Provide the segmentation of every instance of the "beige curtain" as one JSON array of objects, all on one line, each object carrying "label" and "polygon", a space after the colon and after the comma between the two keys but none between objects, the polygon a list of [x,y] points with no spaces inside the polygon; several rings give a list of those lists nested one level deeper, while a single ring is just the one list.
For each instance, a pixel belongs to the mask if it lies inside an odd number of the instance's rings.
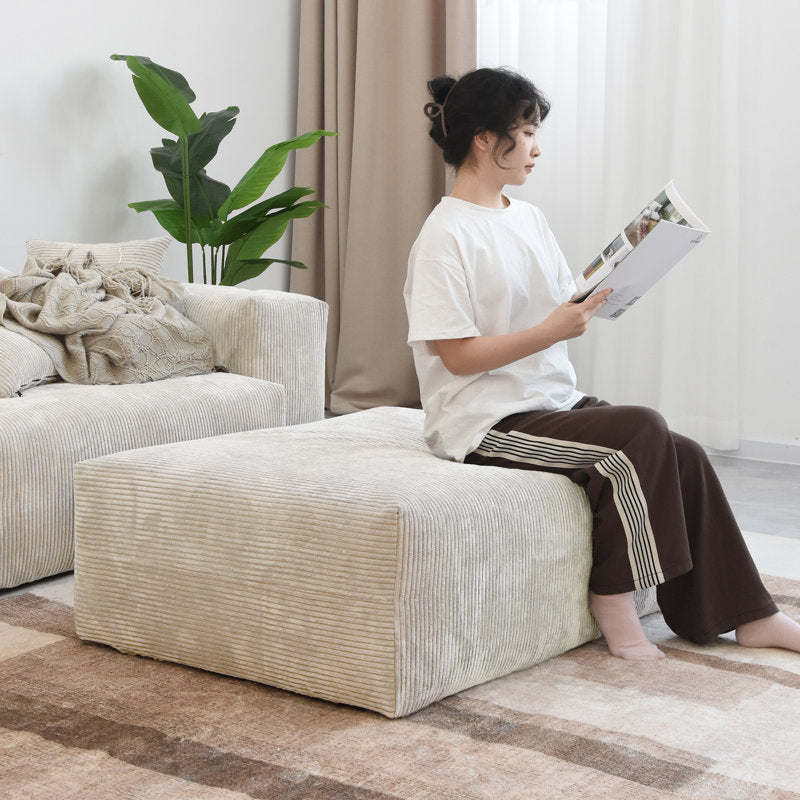
[{"label": "beige curtain", "polygon": [[292,257],[308,264],[308,271],[292,270],[291,290],[324,299],[330,306],[327,359],[329,409],[335,413],[346,413],[380,405],[416,406],[420,401],[410,348],[406,345],[407,323],[402,295],[408,252],[426,216],[445,192],[446,174],[440,154],[428,135],[428,122],[421,109],[428,100],[426,85],[429,78],[445,72],[456,75],[476,66],[476,13],[474,0],[301,0],[298,133],[323,127],[341,134],[297,154],[295,184],[314,187],[328,207],[293,229]]}]

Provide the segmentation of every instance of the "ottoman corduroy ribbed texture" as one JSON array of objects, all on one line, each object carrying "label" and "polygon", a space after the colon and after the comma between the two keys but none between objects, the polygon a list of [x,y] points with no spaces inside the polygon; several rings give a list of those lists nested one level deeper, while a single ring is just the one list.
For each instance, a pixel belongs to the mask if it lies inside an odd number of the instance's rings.
[{"label": "ottoman corduroy ribbed texture", "polygon": [[75,616],[79,636],[123,650],[264,683],[303,694],[371,709],[390,717],[404,716],[442,697],[539,662],[596,637],[597,630],[585,603],[591,556],[591,518],[584,492],[562,476],[441,461],[429,452],[422,435],[422,411],[380,407],[331,420],[125,452],[84,462],[76,467],[76,561]]}]

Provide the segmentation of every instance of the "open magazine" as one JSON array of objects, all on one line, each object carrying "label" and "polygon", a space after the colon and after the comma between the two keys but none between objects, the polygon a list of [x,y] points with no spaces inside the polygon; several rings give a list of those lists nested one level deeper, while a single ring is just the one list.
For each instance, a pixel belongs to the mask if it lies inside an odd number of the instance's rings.
[{"label": "open magazine", "polygon": [[613,292],[596,316],[616,320],[709,233],[708,229],[687,205],[671,181],[612,241],[576,279],[577,290],[575,301],[580,302],[603,289],[612,288]]}]

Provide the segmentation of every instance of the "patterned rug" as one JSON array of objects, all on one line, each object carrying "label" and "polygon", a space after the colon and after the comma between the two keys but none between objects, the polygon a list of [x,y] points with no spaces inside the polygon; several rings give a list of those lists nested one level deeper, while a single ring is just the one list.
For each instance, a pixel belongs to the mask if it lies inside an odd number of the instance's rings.
[{"label": "patterned rug", "polygon": [[[617,800],[663,798],[800,800],[800,656],[780,651],[744,650],[723,637],[710,647],[695,648],[673,637],[657,614],[646,620],[649,635],[660,643],[669,657],[658,663],[631,664],[609,657],[602,642],[591,643],[537,666],[450,697],[402,720],[388,720],[378,715],[176,665],[125,655],[104,646],[82,643],[74,636],[71,606],[30,593],[0,598],[0,797],[9,800],[107,800],[125,798],[140,800],[373,800],[395,798],[422,800]],[[782,609],[800,620],[800,582],[766,578]]]}]

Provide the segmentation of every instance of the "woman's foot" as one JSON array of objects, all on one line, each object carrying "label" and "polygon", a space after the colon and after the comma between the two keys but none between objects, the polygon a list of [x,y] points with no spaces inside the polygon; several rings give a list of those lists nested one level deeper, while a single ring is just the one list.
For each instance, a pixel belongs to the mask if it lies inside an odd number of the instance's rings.
[{"label": "woman's foot", "polygon": [[664,653],[647,640],[636,612],[632,592],[612,595],[598,595],[590,591],[588,597],[590,610],[597,621],[612,655],[627,660],[643,661],[664,658]]},{"label": "woman's foot", "polygon": [[735,631],[737,643],[746,647],[776,647],[800,652],[800,624],[796,622],[781,612],[779,612],[770,616],[740,625]]}]

